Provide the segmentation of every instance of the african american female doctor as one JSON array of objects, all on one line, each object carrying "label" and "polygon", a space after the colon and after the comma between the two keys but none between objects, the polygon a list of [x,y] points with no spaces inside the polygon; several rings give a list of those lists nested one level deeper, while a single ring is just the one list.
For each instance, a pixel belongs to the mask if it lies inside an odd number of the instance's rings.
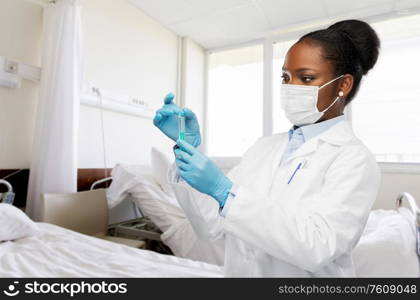
[{"label": "african american female doctor", "polygon": [[164,99],[165,105],[155,114],[154,125],[178,144],[174,148],[175,164],[169,177],[178,200],[196,233],[201,239],[212,241],[223,241],[225,249],[224,270],[226,277],[350,277],[355,276],[351,253],[363,231],[372,205],[377,195],[380,179],[380,172],[374,157],[359,139],[355,136],[349,123],[343,114],[344,109],[356,96],[362,77],[376,64],[380,42],[375,32],[367,23],[356,20],[346,20],[334,24],[327,28],[304,35],[289,50],[284,60],[280,102],[286,116],[293,126],[288,132],[260,138],[244,155],[239,164],[226,175],[207,157],[197,149],[201,142],[199,126],[194,113],[188,109],[183,109],[186,119],[185,140],[178,140],[177,116],[181,109],[172,102],[174,95],[170,94]]}]

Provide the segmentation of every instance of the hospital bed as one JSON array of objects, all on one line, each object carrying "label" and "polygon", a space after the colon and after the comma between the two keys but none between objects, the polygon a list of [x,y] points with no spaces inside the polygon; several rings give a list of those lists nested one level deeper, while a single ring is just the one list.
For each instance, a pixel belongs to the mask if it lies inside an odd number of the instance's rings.
[{"label": "hospital bed", "polygon": [[[221,267],[198,261],[162,254],[152,251],[141,249],[119,238],[114,239],[104,238],[104,217],[107,212],[103,212],[101,196],[106,200],[103,190],[96,190],[91,192],[67,194],[44,194],[44,215],[48,221],[74,229],[72,230],[49,223],[35,223],[20,209],[4,201],[0,206],[0,220],[2,225],[0,229],[0,277],[160,277],[223,277],[223,272]],[[78,208],[77,224],[73,224],[69,204],[73,200],[83,208]],[[98,209],[97,215],[91,215],[89,209],[84,210],[88,205]]]},{"label": "hospital bed", "polygon": [[[18,209],[8,204],[0,204],[0,217],[4,229],[13,224],[12,231],[26,231],[25,233],[13,232],[22,236],[1,238],[5,231],[0,231],[0,277],[223,277],[223,267],[197,260],[161,254],[151,251],[139,249],[78,233],[55,225],[44,223],[34,223]],[[419,210],[413,198],[405,192],[397,200],[397,211],[373,211],[364,234],[354,252],[354,260],[358,277],[411,277],[418,276],[419,270],[416,245],[414,236],[419,234]],[[13,210],[13,214],[3,213],[5,205]],[[409,203],[410,210],[401,206],[405,202]],[[14,226],[22,221],[24,225]],[[389,229],[395,229],[390,236]],[[190,244],[192,237],[187,235]],[[399,237],[399,240],[388,240]]]},{"label": "hospital bed", "polygon": [[[402,193],[396,200],[395,210],[373,210],[370,215],[364,232],[353,252],[353,258],[357,277],[420,277],[419,257],[420,253],[420,210],[414,198],[408,193]],[[203,261],[214,264],[223,265],[223,256],[209,249],[204,242],[199,240],[196,236],[181,208],[177,204],[175,195],[163,187],[167,183],[160,181],[165,177],[154,174],[150,169],[141,170],[132,166],[118,165],[112,171],[113,181],[109,189],[108,200],[111,206],[126,201],[133,203],[161,229],[162,233],[161,238],[171,249],[176,256]]]},{"label": "hospital bed", "polygon": [[[156,176],[148,173],[150,169],[139,171],[139,169],[120,166],[113,171],[113,181],[107,193],[109,203],[115,208],[119,205],[135,212],[130,212],[127,217],[138,217],[140,211],[151,219],[162,231],[160,238],[169,246],[175,255],[166,255],[147,250],[140,249],[90,236],[47,223],[34,223],[22,212],[9,204],[0,204],[0,217],[2,224],[0,231],[0,277],[223,277],[223,251],[219,252],[196,237],[192,228],[182,211],[163,187],[165,183],[160,183]],[[403,193],[396,200],[396,210],[375,210],[371,212],[365,231],[353,252],[356,273],[357,277],[419,277],[419,253],[420,211],[414,198],[409,193]],[[4,205],[13,208],[13,214],[3,214]],[[15,235],[1,238],[10,231]],[[115,197],[124,199],[116,205]],[[124,208],[119,216],[124,219]],[[15,226],[23,220],[24,226]],[[12,229],[7,231],[8,223]]]}]

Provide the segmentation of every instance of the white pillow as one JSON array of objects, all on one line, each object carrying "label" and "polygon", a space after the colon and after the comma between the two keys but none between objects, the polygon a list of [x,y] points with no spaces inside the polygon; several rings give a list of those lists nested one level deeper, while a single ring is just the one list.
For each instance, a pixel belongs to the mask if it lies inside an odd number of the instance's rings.
[{"label": "white pillow", "polygon": [[153,175],[155,179],[161,187],[164,192],[168,197],[167,198],[171,204],[176,205],[174,206],[180,207],[177,201],[173,190],[171,185],[168,180],[168,174],[169,170],[172,166],[171,159],[167,155],[153,147],[152,146],[151,153],[152,169]]},{"label": "white pillow", "polygon": [[163,231],[167,230],[176,219],[184,216],[172,190],[170,188],[169,194],[164,191],[161,184],[156,180],[150,167],[137,165],[133,165],[117,164],[112,171],[113,182],[107,191],[108,206],[112,208],[116,206],[129,195],[144,215],[148,217]]},{"label": "white pillow", "polygon": [[152,175],[145,175],[141,178],[137,178],[137,184],[128,190],[132,199],[140,209],[144,215],[150,218],[159,228],[163,232],[167,231],[172,226],[176,226],[179,220],[185,218],[185,215],[179,206],[173,205],[172,203],[177,201],[165,193],[157,183]]},{"label": "white pillow", "polygon": [[144,176],[152,173],[151,167],[142,165],[137,165],[117,164],[113,169],[111,174],[112,178],[112,182],[110,186],[107,190],[107,196],[108,206],[111,210],[125,199],[129,193],[129,190],[137,184],[140,178]]},{"label": "white pillow", "polygon": [[40,233],[40,231],[36,223],[31,220],[26,214],[19,209],[9,204],[0,203],[0,241],[10,241],[32,236],[36,235]]}]

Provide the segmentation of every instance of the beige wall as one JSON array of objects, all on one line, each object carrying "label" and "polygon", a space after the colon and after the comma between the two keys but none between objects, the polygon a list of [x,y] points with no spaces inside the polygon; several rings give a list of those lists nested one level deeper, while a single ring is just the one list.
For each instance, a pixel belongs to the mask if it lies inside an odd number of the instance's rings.
[{"label": "beige wall", "polygon": [[[0,168],[27,168],[30,163],[33,130],[38,93],[38,84],[33,82],[23,80],[21,89],[11,89],[0,87]],[[0,56],[4,56],[18,61],[23,63],[40,66],[41,57],[42,21],[42,8],[29,2],[18,0],[0,0]]]}]

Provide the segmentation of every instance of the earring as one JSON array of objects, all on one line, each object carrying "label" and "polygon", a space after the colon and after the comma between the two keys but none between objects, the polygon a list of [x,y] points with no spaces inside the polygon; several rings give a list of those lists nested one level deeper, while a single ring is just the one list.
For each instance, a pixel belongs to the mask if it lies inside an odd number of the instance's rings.
[{"label": "earring", "polygon": [[343,91],[339,91],[339,94],[337,94],[341,97],[343,97],[344,94]]}]

